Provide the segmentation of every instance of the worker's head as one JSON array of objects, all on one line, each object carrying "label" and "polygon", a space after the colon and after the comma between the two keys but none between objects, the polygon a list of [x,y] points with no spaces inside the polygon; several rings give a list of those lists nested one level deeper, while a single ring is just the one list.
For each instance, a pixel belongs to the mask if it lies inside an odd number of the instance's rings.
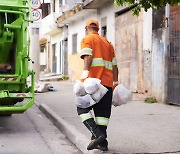
[{"label": "worker's head", "polygon": [[99,24],[97,20],[91,19],[89,20],[88,20],[85,27],[86,31],[87,35],[88,34],[93,31],[94,31],[98,32],[99,28]]}]

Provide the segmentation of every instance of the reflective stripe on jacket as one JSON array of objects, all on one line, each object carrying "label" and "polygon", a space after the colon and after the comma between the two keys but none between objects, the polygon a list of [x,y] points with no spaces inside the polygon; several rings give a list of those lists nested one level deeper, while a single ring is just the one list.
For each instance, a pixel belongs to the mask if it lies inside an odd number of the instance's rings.
[{"label": "reflective stripe on jacket", "polygon": [[96,78],[100,79],[102,84],[106,86],[111,87],[113,86],[113,65],[117,65],[117,61],[115,57],[114,50],[113,46],[104,38],[100,36],[97,32],[92,32],[91,34],[87,35],[82,39],[81,44],[81,58],[84,58],[84,56],[88,55],[92,56],[92,63],[89,72],[89,77]]}]

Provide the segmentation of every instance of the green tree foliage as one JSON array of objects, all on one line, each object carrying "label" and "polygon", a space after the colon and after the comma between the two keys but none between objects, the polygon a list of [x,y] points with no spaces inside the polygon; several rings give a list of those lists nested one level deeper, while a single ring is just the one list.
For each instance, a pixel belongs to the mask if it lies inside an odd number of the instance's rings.
[{"label": "green tree foliage", "polygon": [[167,5],[165,4],[174,5],[180,5],[180,0],[114,0],[115,7],[116,6],[124,6],[129,5],[127,6],[135,5],[135,7],[131,10],[133,11],[133,15],[139,15],[139,13],[142,7],[147,13],[147,11],[149,8],[154,8],[158,9],[163,7]]}]

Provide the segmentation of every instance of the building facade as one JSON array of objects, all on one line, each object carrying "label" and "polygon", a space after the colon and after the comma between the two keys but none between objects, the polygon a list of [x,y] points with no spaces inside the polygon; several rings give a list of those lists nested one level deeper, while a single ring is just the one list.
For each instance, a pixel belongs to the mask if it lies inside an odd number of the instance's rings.
[{"label": "building facade", "polygon": [[65,11],[69,10],[75,6],[76,5],[73,0],[45,0],[47,1],[42,1],[42,18],[40,32],[40,68],[41,74],[53,75],[62,74],[66,75],[68,74],[67,61],[67,47],[66,26],[63,27],[59,25],[56,21],[57,17],[61,16]]},{"label": "building facade", "polygon": [[[75,0],[73,6],[64,12],[58,15],[54,18],[56,26],[53,30],[45,33],[45,35],[50,35],[50,40],[46,39],[46,46],[50,52],[48,57],[51,57],[48,65],[52,72],[69,75],[70,79],[73,81],[78,80],[83,70],[83,60],[80,59],[80,44],[81,40],[85,35],[85,23],[90,19],[97,19],[100,24],[100,28],[99,33],[112,43],[115,48],[115,53],[117,58],[119,71],[119,81],[133,92],[155,97],[158,100],[164,102],[177,102],[176,104],[180,103],[178,92],[180,85],[180,67],[178,55],[180,51],[178,43],[180,43],[177,38],[174,42],[172,35],[178,38],[178,24],[180,24],[176,19],[180,9],[180,8],[167,7],[160,10],[151,9],[147,12],[142,11],[138,17],[132,15],[131,10],[134,7],[114,7],[112,0],[103,0],[105,1],[91,0],[79,1]],[[176,53],[174,57],[168,56],[170,52]],[[168,14],[176,14],[173,17]],[[173,89],[175,93],[169,92]],[[176,33],[173,33],[174,29],[176,29]],[[168,67],[169,63],[172,67]],[[171,78],[169,73],[172,73]],[[171,24],[171,30],[169,29]],[[173,45],[175,41],[176,45]],[[174,62],[171,62],[173,58]],[[172,81],[172,75],[174,78]],[[175,100],[171,100],[175,97]]]}]

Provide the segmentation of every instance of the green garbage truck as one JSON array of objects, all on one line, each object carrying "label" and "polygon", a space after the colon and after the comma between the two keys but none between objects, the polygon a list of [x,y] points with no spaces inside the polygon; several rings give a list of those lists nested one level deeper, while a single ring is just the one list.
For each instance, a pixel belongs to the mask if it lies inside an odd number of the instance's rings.
[{"label": "green garbage truck", "polygon": [[28,23],[31,22],[31,15],[30,0],[0,0],[0,115],[10,115],[14,113],[22,113],[32,106],[34,103],[34,74],[33,70],[29,70],[28,64],[30,59],[29,54],[29,50],[30,42],[28,32]]}]

